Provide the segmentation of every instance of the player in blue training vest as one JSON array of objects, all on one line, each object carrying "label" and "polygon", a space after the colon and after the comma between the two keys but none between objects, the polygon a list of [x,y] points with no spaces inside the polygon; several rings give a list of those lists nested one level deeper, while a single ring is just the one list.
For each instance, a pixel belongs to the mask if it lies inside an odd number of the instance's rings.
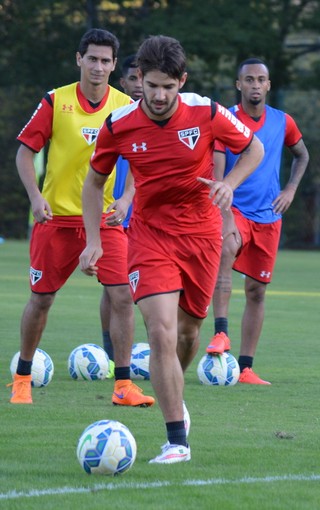
[{"label": "player in blue training vest", "polygon": [[[252,58],[244,61],[239,66],[236,87],[241,93],[241,103],[229,109],[237,118],[251,129],[264,145],[265,155],[259,166],[234,192],[232,211],[223,212],[223,248],[218,278],[213,298],[213,304],[215,323],[215,333],[206,349],[208,354],[216,355],[231,349],[231,344],[228,335],[228,310],[232,287],[232,268],[245,276],[246,304],[242,320],[239,362],[241,374],[238,382],[250,384],[271,384],[259,377],[252,369],[254,356],[262,329],[264,317],[264,301],[267,284],[271,282],[280,238],[282,217],[293,201],[296,190],[307,167],[309,156],[300,132],[293,118],[287,114],[265,104],[267,94],[270,89],[269,70],[261,59]],[[217,143],[215,147],[215,176],[219,181],[231,170],[237,158],[230,150]],[[288,147],[293,156],[289,180],[282,191],[280,185],[280,171],[283,146]]]},{"label": "player in blue training vest", "polygon": [[[265,157],[253,174],[237,189],[234,192],[233,206],[240,210],[245,217],[259,223],[271,223],[281,219],[281,213],[275,212],[271,198],[276,197],[280,192],[280,171],[283,146],[285,142],[286,126],[286,115],[281,111],[265,105],[265,119],[262,126],[256,129],[258,124],[253,125],[255,133],[264,145],[265,153],[269,157]],[[238,157],[232,153],[229,149],[226,149],[226,159],[225,174],[229,173]],[[238,105],[229,109],[236,117],[239,110]]]}]

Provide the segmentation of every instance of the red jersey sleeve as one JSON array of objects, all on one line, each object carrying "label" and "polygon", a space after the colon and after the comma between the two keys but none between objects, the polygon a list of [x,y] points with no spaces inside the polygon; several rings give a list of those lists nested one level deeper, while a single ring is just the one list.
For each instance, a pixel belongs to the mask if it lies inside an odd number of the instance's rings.
[{"label": "red jersey sleeve", "polygon": [[43,98],[28,122],[21,131],[17,137],[18,142],[19,141],[35,152],[39,152],[44,147],[51,137],[52,132],[53,108],[54,92],[52,91]]},{"label": "red jersey sleeve", "polygon": [[218,140],[215,141],[214,151],[219,152],[225,153],[226,152],[226,148],[225,145]]},{"label": "red jersey sleeve", "polygon": [[96,142],[95,150],[92,155],[90,164],[94,171],[102,174],[109,175],[112,171],[115,165],[119,155],[115,147],[114,138],[111,131],[108,127],[108,119],[112,116],[109,116],[104,123],[101,128],[98,136]]},{"label": "red jersey sleeve", "polygon": [[216,111],[213,119],[212,126],[213,134],[215,138],[215,149],[216,151],[220,141],[220,146],[227,146],[233,153],[238,154],[244,151],[250,144],[254,135],[254,133],[244,124],[238,119],[227,109],[218,103],[216,103]]},{"label": "red jersey sleeve", "polygon": [[299,141],[302,137],[302,134],[293,118],[288,114],[287,113],[285,114],[286,122],[285,139],[284,144],[288,147],[292,146],[299,142]]}]

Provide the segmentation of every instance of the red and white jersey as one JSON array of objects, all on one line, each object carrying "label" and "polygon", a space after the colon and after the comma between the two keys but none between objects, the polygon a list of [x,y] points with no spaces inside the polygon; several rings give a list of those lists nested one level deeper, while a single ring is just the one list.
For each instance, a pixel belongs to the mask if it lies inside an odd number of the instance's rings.
[{"label": "red and white jersey", "polygon": [[158,123],[150,119],[141,108],[141,100],[131,105],[120,108],[112,112],[102,127],[98,136],[95,151],[91,159],[91,166],[97,173],[110,174],[118,157],[121,154],[129,163],[134,178],[136,190],[134,201],[134,217],[156,228],[161,229],[173,235],[190,234],[202,236],[213,235],[215,220],[221,222],[220,213],[217,207],[214,207],[208,197],[209,188],[196,180],[198,176],[212,180],[213,154],[214,140],[218,139],[237,153],[242,152],[252,142],[253,132],[233,116],[227,109],[208,98],[191,93],[178,94],[179,106],[167,123]]}]

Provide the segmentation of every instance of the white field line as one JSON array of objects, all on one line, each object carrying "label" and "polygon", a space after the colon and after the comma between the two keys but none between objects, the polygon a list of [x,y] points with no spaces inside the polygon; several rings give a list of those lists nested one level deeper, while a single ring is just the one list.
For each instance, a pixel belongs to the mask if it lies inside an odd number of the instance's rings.
[{"label": "white field line", "polygon": [[26,491],[10,491],[6,493],[0,493],[0,500],[6,500],[60,495],[75,494],[92,493],[100,491],[125,490],[134,490],[188,486],[197,486],[230,485],[257,484],[266,484],[278,482],[320,482],[320,474],[301,475],[268,476],[263,478],[251,477],[246,477],[234,480],[228,479],[188,480],[176,483],[167,481],[144,483],[129,483],[125,482],[115,483],[96,484],[91,487],[69,487],[67,486],[59,488],[43,489],[41,490],[33,489]]}]

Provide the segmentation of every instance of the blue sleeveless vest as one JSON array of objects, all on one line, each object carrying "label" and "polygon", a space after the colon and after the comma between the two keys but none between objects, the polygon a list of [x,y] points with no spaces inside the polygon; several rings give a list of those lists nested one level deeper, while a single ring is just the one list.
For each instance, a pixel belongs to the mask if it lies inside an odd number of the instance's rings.
[{"label": "blue sleeveless vest", "polygon": [[[245,217],[259,223],[271,223],[276,221],[282,216],[273,212],[272,202],[278,195],[280,191],[280,172],[282,153],[284,144],[286,123],[285,113],[266,105],[266,114],[264,126],[255,132],[255,134],[263,144],[265,153],[263,160],[253,173],[234,191],[234,196],[233,205],[240,210]],[[226,166],[225,175],[231,170],[239,156],[234,154],[228,149],[226,149]],[[230,110],[237,117],[237,107],[233,106]]]}]

